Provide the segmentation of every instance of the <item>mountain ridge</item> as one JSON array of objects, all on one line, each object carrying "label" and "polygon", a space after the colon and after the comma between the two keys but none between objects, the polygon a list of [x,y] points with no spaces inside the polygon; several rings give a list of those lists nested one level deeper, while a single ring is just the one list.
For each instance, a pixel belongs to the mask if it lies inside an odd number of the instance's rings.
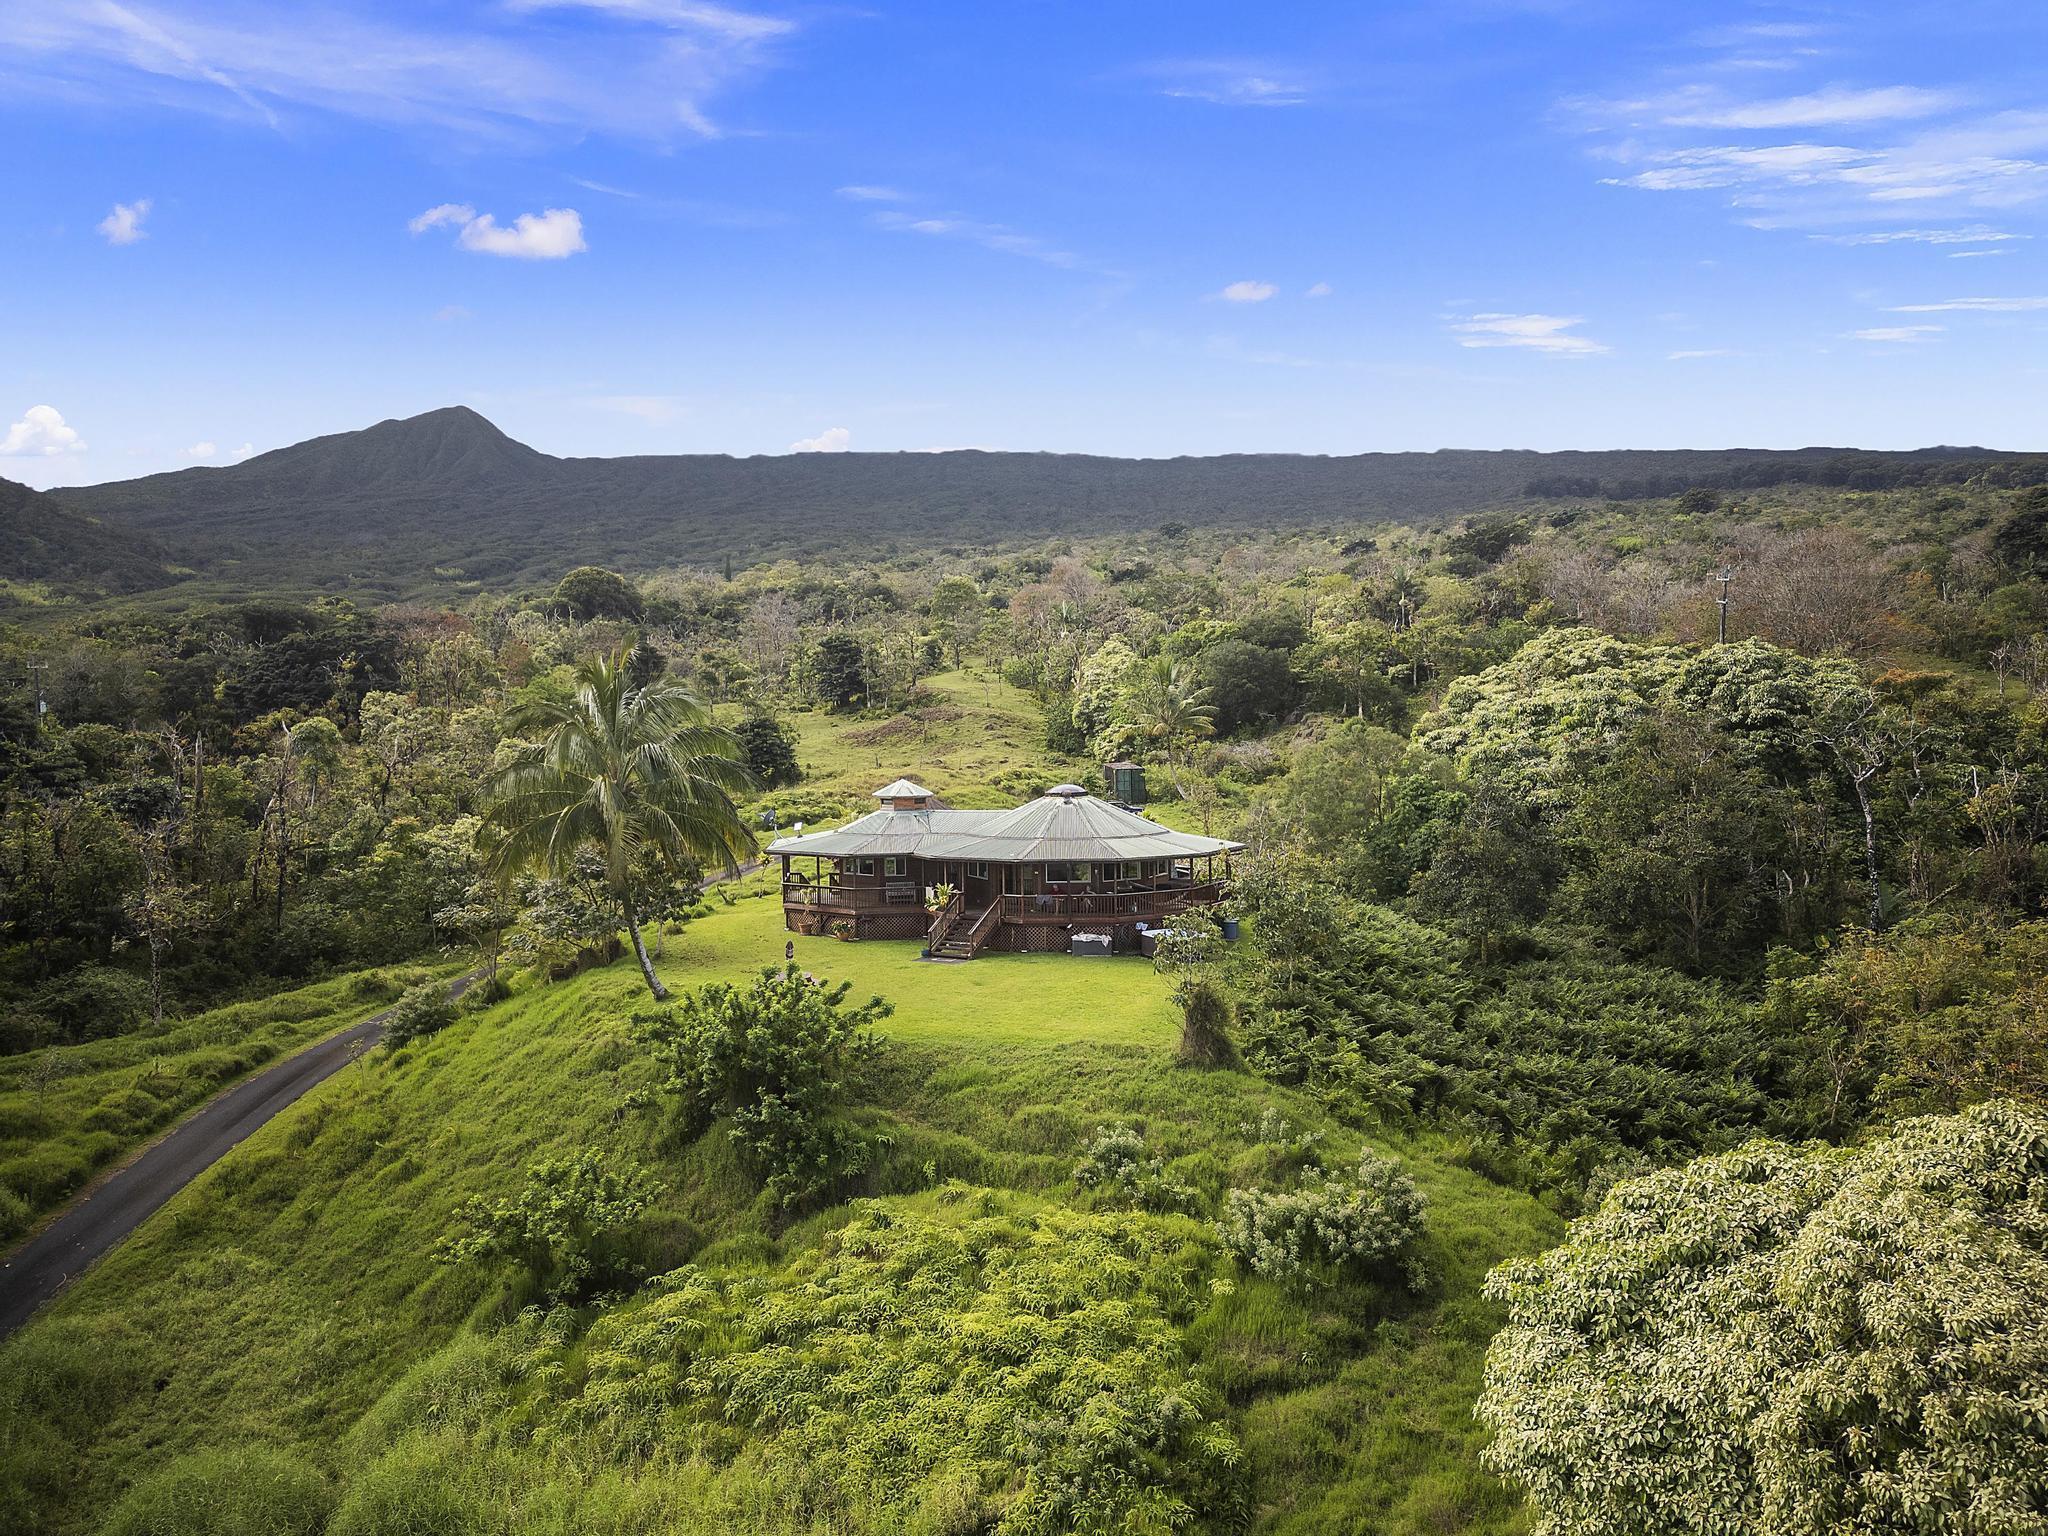
[{"label": "mountain ridge", "polygon": [[1944,482],[1996,471],[2010,483],[2048,482],[2048,456],[1953,446],[1882,453],[1840,448],[1632,450],[1455,449],[1349,455],[1233,454],[1152,459],[967,449],[943,452],[555,457],[512,438],[471,407],[453,406],[302,441],[227,467],[194,468],[48,493],[60,509],[163,542],[185,564],[250,587],[352,588],[374,597],[418,593],[460,582],[542,581],[584,562],[636,569],[926,542],[940,547],[1107,534],[1169,522],[1220,527],[1331,526],[1376,522],[1437,523],[1544,494],[1583,497],[1671,494],[1694,485],[1746,487],[1809,479],[1831,484]]}]

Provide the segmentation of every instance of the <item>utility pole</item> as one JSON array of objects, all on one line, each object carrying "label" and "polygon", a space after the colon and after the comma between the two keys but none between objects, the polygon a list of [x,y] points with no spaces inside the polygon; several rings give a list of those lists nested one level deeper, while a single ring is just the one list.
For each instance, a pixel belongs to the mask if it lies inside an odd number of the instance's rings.
[{"label": "utility pole", "polygon": [[43,690],[42,680],[47,664],[39,658],[32,657],[26,663],[27,680],[32,688],[35,696],[35,722],[38,730],[47,711]]},{"label": "utility pole", "polygon": [[1727,641],[1727,629],[1728,609],[1730,601],[1729,590],[1734,573],[1732,568],[1725,566],[1716,574],[1720,584],[1720,593],[1717,600],[1718,610],[1718,644],[1725,645]]}]

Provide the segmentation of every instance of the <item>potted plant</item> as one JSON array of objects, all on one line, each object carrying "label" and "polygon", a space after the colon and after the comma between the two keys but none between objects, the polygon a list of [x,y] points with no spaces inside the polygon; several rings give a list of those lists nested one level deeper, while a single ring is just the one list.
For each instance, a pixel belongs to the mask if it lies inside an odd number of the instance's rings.
[{"label": "potted plant", "polygon": [[830,925],[828,931],[836,938],[842,941],[851,942],[855,936],[855,924],[850,920],[842,918],[833,921]]},{"label": "potted plant", "polygon": [[958,893],[955,887],[950,884],[942,883],[929,888],[925,904],[927,911],[935,914],[945,909],[954,899]]}]

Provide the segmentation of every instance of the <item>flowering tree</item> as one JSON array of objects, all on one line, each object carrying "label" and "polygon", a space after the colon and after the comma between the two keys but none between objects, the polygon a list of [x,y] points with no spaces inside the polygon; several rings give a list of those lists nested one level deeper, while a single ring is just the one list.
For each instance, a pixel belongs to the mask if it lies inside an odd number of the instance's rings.
[{"label": "flowering tree", "polygon": [[1488,1290],[1511,1314],[1491,1349],[1479,1414],[1497,1433],[1488,1458],[1535,1497],[1541,1535],[1790,1536],[1806,1533],[1981,1533],[2039,1531],[2048,1487],[2048,1115],[1996,1102],[1957,1115],[1905,1121],[1890,1138],[1857,1150],[1761,1143],[1617,1185],[1596,1214],[1576,1222],[1562,1247],[1497,1269]]}]

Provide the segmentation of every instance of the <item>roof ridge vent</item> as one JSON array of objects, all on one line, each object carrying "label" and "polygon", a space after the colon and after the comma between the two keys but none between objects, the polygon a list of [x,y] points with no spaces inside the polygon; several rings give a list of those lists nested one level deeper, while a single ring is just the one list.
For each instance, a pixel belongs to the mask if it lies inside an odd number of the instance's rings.
[{"label": "roof ridge vent", "polygon": [[1087,797],[1088,792],[1084,787],[1073,783],[1063,783],[1050,787],[1046,793],[1048,797],[1069,800]]}]

